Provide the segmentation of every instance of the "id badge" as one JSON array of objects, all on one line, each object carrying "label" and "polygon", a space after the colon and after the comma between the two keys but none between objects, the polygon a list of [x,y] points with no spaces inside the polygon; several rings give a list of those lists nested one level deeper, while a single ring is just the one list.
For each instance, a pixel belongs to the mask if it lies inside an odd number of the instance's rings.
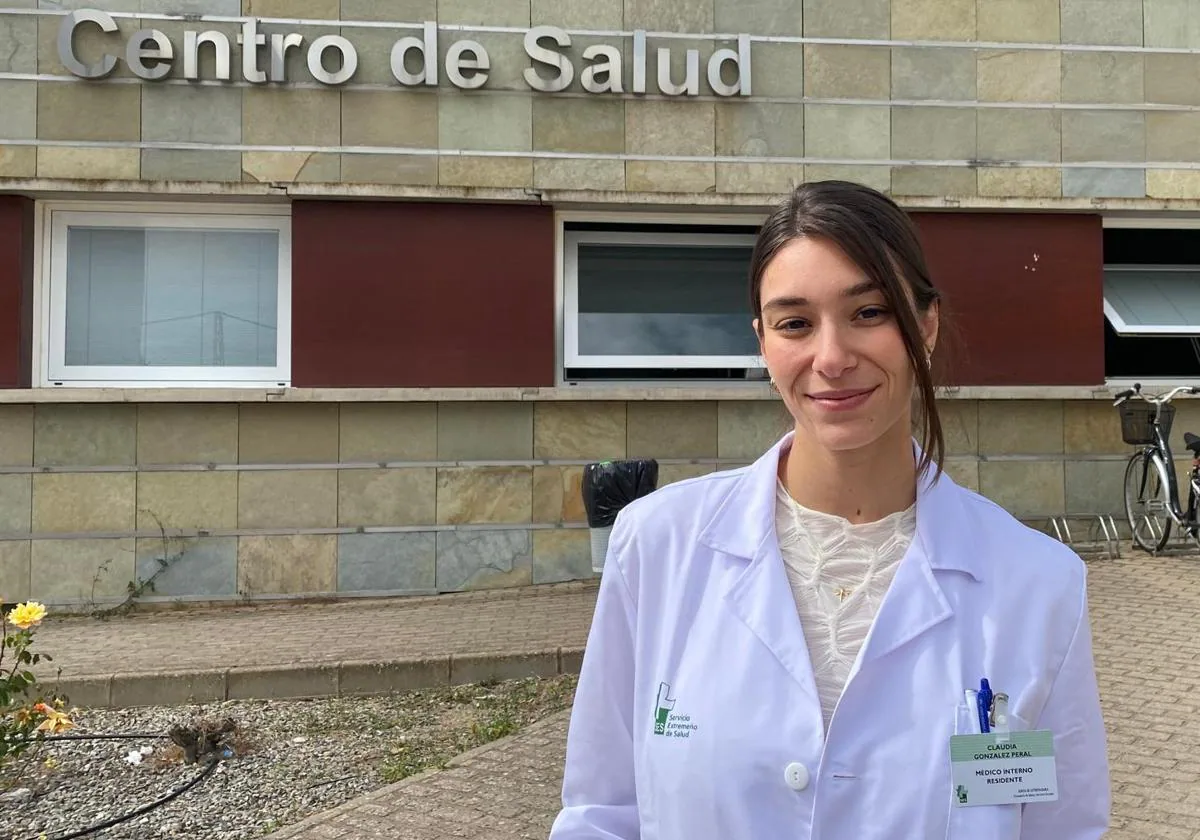
[{"label": "id badge", "polygon": [[953,736],[950,741],[953,794],[953,800],[956,807],[1057,801],[1058,794],[1052,732],[1047,730]]}]

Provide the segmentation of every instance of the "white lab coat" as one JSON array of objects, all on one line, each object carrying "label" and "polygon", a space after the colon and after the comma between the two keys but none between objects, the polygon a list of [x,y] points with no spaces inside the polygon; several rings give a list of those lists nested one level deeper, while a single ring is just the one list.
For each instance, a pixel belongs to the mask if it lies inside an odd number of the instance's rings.
[{"label": "white lab coat", "polygon": [[[1083,561],[1066,546],[1022,525],[1000,507],[943,477],[918,489],[916,534],[868,635],[826,734],[804,636],[781,560],[774,527],[776,468],[789,434],[753,465],[664,487],[622,510],[613,530],[570,723],[562,809],[551,828],[551,840],[1086,840],[1101,837],[1108,828],[1110,795],[1105,736],[1094,673]],[[1011,728],[1053,730],[1059,790],[1058,802],[962,807],[952,805],[950,736],[977,730],[963,690],[978,687],[981,676],[1010,697]],[[665,734],[654,734],[658,708],[668,715]]]}]

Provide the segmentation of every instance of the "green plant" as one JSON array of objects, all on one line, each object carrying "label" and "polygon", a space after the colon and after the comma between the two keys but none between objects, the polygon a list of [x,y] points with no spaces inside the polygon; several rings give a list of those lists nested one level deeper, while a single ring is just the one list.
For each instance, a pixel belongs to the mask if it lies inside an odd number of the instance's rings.
[{"label": "green plant", "polygon": [[[119,615],[125,615],[133,610],[138,599],[149,593],[157,592],[156,580],[183,557],[183,551],[171,555],[171,540],[162,521],[154,511],[144,508],[139,508],[139,513],[143,513],[153,519],[158,527],[161,546],[161,553],[153,558],[156,564],[153,573],[146,578],[138,578],[126,583],[126,596],[120,603],[103,609],[93,609],[93,617],[104,619]],[[95,589],[100,580],[107,571],[109,561],[105,561],[100,567],[93,582],[92,604],[95,605]]]},{"label": "green plant", "polygon": [[392,750],[390,756],[384,762],[380,770],[383,780],[390,784],[431,769],[444,770],[447,766],[455,751],[446,749],[424,748],[419,746],[403,745]]},{"label": "green plant", "polygon": [[477,743],[481,745],[494,741],[512,734],[519,730],[521,725],[516,716],[506,707],[498,710],[481,721],[475,721],[472,725],[472,733]]},{"label": "green plant", "polygon": [[[95,607],[96,602],[96,589],[101,581],[107,573],[111,564],[111,559],[106,559],[98,566],[92,581],[90,594],[88,603]],[[100,611],[96,611],[95,614],[101,617],[107,617],[102,615]]]},{"label": "green plant", "polygon": [[[46,616],[46,608],[41,604],[33,601],[19,604],[6,615],[0,615],[0,626],[3,632],[3,642],[0,646],[0,764],[16,758],[48,734],[55,734],[73,728],[74,724],[64,710],[68,698],[57,693],[48,697],[31,669],[42,661],[52,661],[51,656],[31,652],[35,629]],[[11,663],[5,668],[5,657],[11,657]]]}]

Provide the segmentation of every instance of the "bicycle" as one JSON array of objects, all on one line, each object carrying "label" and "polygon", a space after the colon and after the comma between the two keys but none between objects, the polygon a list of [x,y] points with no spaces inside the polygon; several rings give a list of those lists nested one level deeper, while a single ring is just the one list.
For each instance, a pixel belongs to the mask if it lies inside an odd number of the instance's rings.
[{"label": "bicycle", "polygon": [[[1184,434],[1185,447],[1194,454],[1188,480],[1188,495],[1186,509],[1181,507],[1175,469],[1169,440],[1175,409],[1170,403],[1180,394],[1200,395],[1200,387],[1180,386],[1163,395],[1149,396],[1142,393],[1140,384],[1134,384],[1133,388],[1116,395],[1114,406],[1119,407],[1123,441],[1142,448],[1130,457],[1125,471],[1124,484],[1125,509],[1135,545],[1151,553],[1159,552],[1167,544],[1173,524],[1200,544],[1200,436],[1189,433]],[[1140,404],[1129,401],[1134,396],[1145,402]]]}]

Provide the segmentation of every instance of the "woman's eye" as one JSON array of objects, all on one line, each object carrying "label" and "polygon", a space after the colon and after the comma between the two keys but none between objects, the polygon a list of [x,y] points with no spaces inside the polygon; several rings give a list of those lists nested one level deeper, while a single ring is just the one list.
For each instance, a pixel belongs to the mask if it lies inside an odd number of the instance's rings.
[{"label": "woman's eye", "polygon": [[804,329],[809,326],[808,322],[801,319],[788,319],[777,324],[777,329],[784,331],[795,331]]},{"label": "woman's eye", "polygon": [[862,318],[868,320],[877,320],[887,316],[888,312],[885,307],[871,306],[860,310],[859,315]]}]

